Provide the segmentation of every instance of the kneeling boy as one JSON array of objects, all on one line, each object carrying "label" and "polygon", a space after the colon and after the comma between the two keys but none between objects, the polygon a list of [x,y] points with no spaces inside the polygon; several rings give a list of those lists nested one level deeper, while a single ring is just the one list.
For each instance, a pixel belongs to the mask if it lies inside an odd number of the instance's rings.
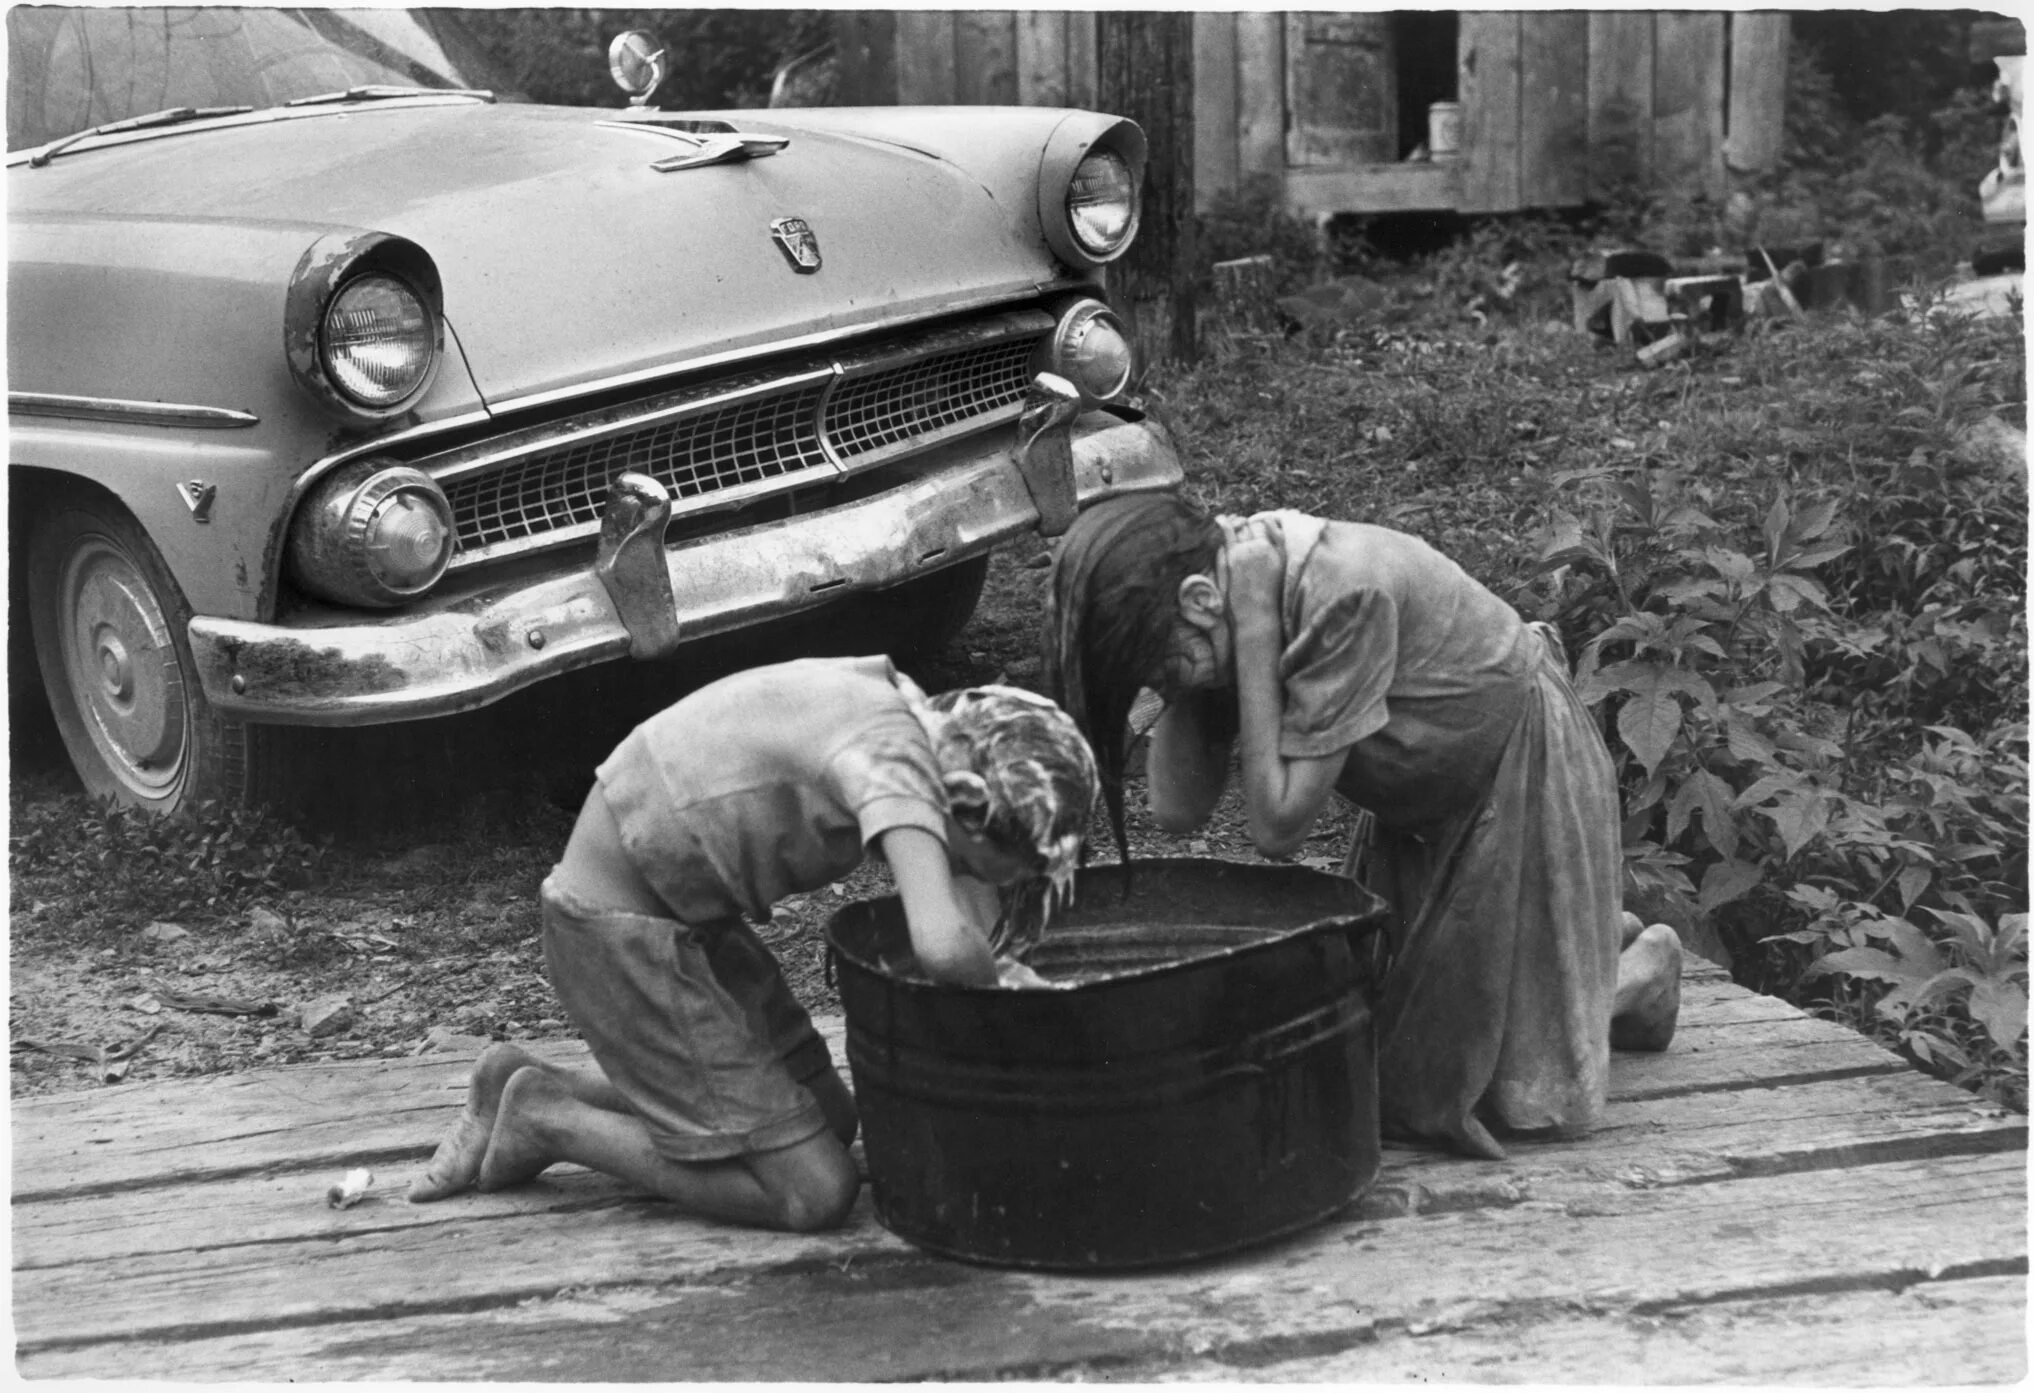
[{"label": "kneeling boy", "polygon": [[1040,984],[1026,967],[995,957],[1004,925],[997,888],[1045,876],[1056,893],[1068,888],[1098,784],[1093,756],[1074,724],[1054,703],[1011,687],[978,687],[929,698],[883,657],[796,661],[742,672],[698,690],[635,729],[602,765],[562,857],[542,886],[543,942],[549,979],[605,1077],[562,1070],[504,1043],[489,1047],[476,1066],[465,1111],[409,1193],[413,1202],[525,1182],[558,1160],[617,1176],[702,1216],[796,1231],[835,1226],[847,1216],[860,1181],[847,1149],[858,1123],[852,1097],[770,951],[741,918],[767,922],[774,901],[840,880],[876,845],[890,864],[919,967],[937,981],[983,986]]}]

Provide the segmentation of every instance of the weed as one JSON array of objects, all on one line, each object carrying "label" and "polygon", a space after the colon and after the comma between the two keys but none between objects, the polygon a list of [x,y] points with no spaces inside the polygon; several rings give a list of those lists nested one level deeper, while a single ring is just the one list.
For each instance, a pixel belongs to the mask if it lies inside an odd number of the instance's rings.
[{"label": "weed", "polygon": [[307,885],[319,874],[324,852],[287,823],[264,811],[206,803],[180,819],[159,818],[112,802],[75,797],[15,804],[9,851],[13,903],[17,910],[41,902],[60,911],[50,928],[87,934],[186,915],[222,916],[290,888]]}]

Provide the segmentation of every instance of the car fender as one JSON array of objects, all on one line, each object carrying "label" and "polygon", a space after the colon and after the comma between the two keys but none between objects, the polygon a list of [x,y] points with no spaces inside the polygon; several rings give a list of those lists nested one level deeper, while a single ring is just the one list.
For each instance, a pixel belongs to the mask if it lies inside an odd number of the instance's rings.
[{"label": "car fender", "polygon": [[[87,480],[110,492],[148,531],[195,612],[262,619],[273,615],[288,510],[300,475],[317,461],[389,432],[484,413],[449,328],[439,375],[411,413],[371,428],[345,423],[323,409],[293,377],[286,354],[286,311],[291,277],[309,252],[335,229],[284,224],[231,226],[155,219],[28,216],[13,223],[8,322],[11,465]],[[145,419],[106,419],[94,402],[142,404]]]}]

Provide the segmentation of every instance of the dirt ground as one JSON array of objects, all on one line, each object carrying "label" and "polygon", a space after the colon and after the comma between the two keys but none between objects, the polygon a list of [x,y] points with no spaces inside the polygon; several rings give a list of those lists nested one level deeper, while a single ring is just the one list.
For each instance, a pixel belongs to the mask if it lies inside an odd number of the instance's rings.
[{"label": "dirt ground", "polygon": [[[725,668],[854,642],[828,624],[783,636],[781,650],[724,647],[682,668],[649,673],[612,669],[552,683],[481,712],[413,728],[310,737],[303,753],[317,792],[300,817],[323,853],[313,887],[266,895],[227,914],[92,915],[16,861],[10,882],[9,991],[13,1097],[290,1062],[476,1051],[489,1039],[552,1039],[572,1034],[543,974],[535,898],[600,758],[637,721]],[[929,690],[997,679],[1035,685],[1045,552],[1035,541],[997,555],[977,615],[946,653],[909,665]],[[826,919],[846,902],[888,892],[887,872],[866,864],[840,886],[785,902],[762,934],[778,954],[795,991],[815,1011],[834,1007],[823,938]],[[13,830],[85,809],[53,735],[26,720],[15,733],[11,779]],[[1160,833],[1137,817],[1131,790],[1133,854],[1253,858],[1233,794],[1205,830],[1183,838]],[[1323,822],[1299,859],[1325,865],[1338,858],[1348,826],[1339,816]],[[1104,819],[1097,817],[1092,843],[1097,860],[1115,858]]]}]

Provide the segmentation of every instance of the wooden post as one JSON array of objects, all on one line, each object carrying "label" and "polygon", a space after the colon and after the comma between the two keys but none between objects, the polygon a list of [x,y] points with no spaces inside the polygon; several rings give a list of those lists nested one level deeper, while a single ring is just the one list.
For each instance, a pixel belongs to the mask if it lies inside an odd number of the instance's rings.
[{"label": "wooden post", "polygon": [[1141,231],[1131,249],[1110,267],[1109,284],[1118,309],[1129,319],[1141,359],[1148,365],[1164,361],[1192,362],[1197,355],[1195,292],[1193,25],[1191,13],[1103,10],[1096,15],[1098,109],[1137,121],[1147,137],[1149,157],[1144,183]]}]

